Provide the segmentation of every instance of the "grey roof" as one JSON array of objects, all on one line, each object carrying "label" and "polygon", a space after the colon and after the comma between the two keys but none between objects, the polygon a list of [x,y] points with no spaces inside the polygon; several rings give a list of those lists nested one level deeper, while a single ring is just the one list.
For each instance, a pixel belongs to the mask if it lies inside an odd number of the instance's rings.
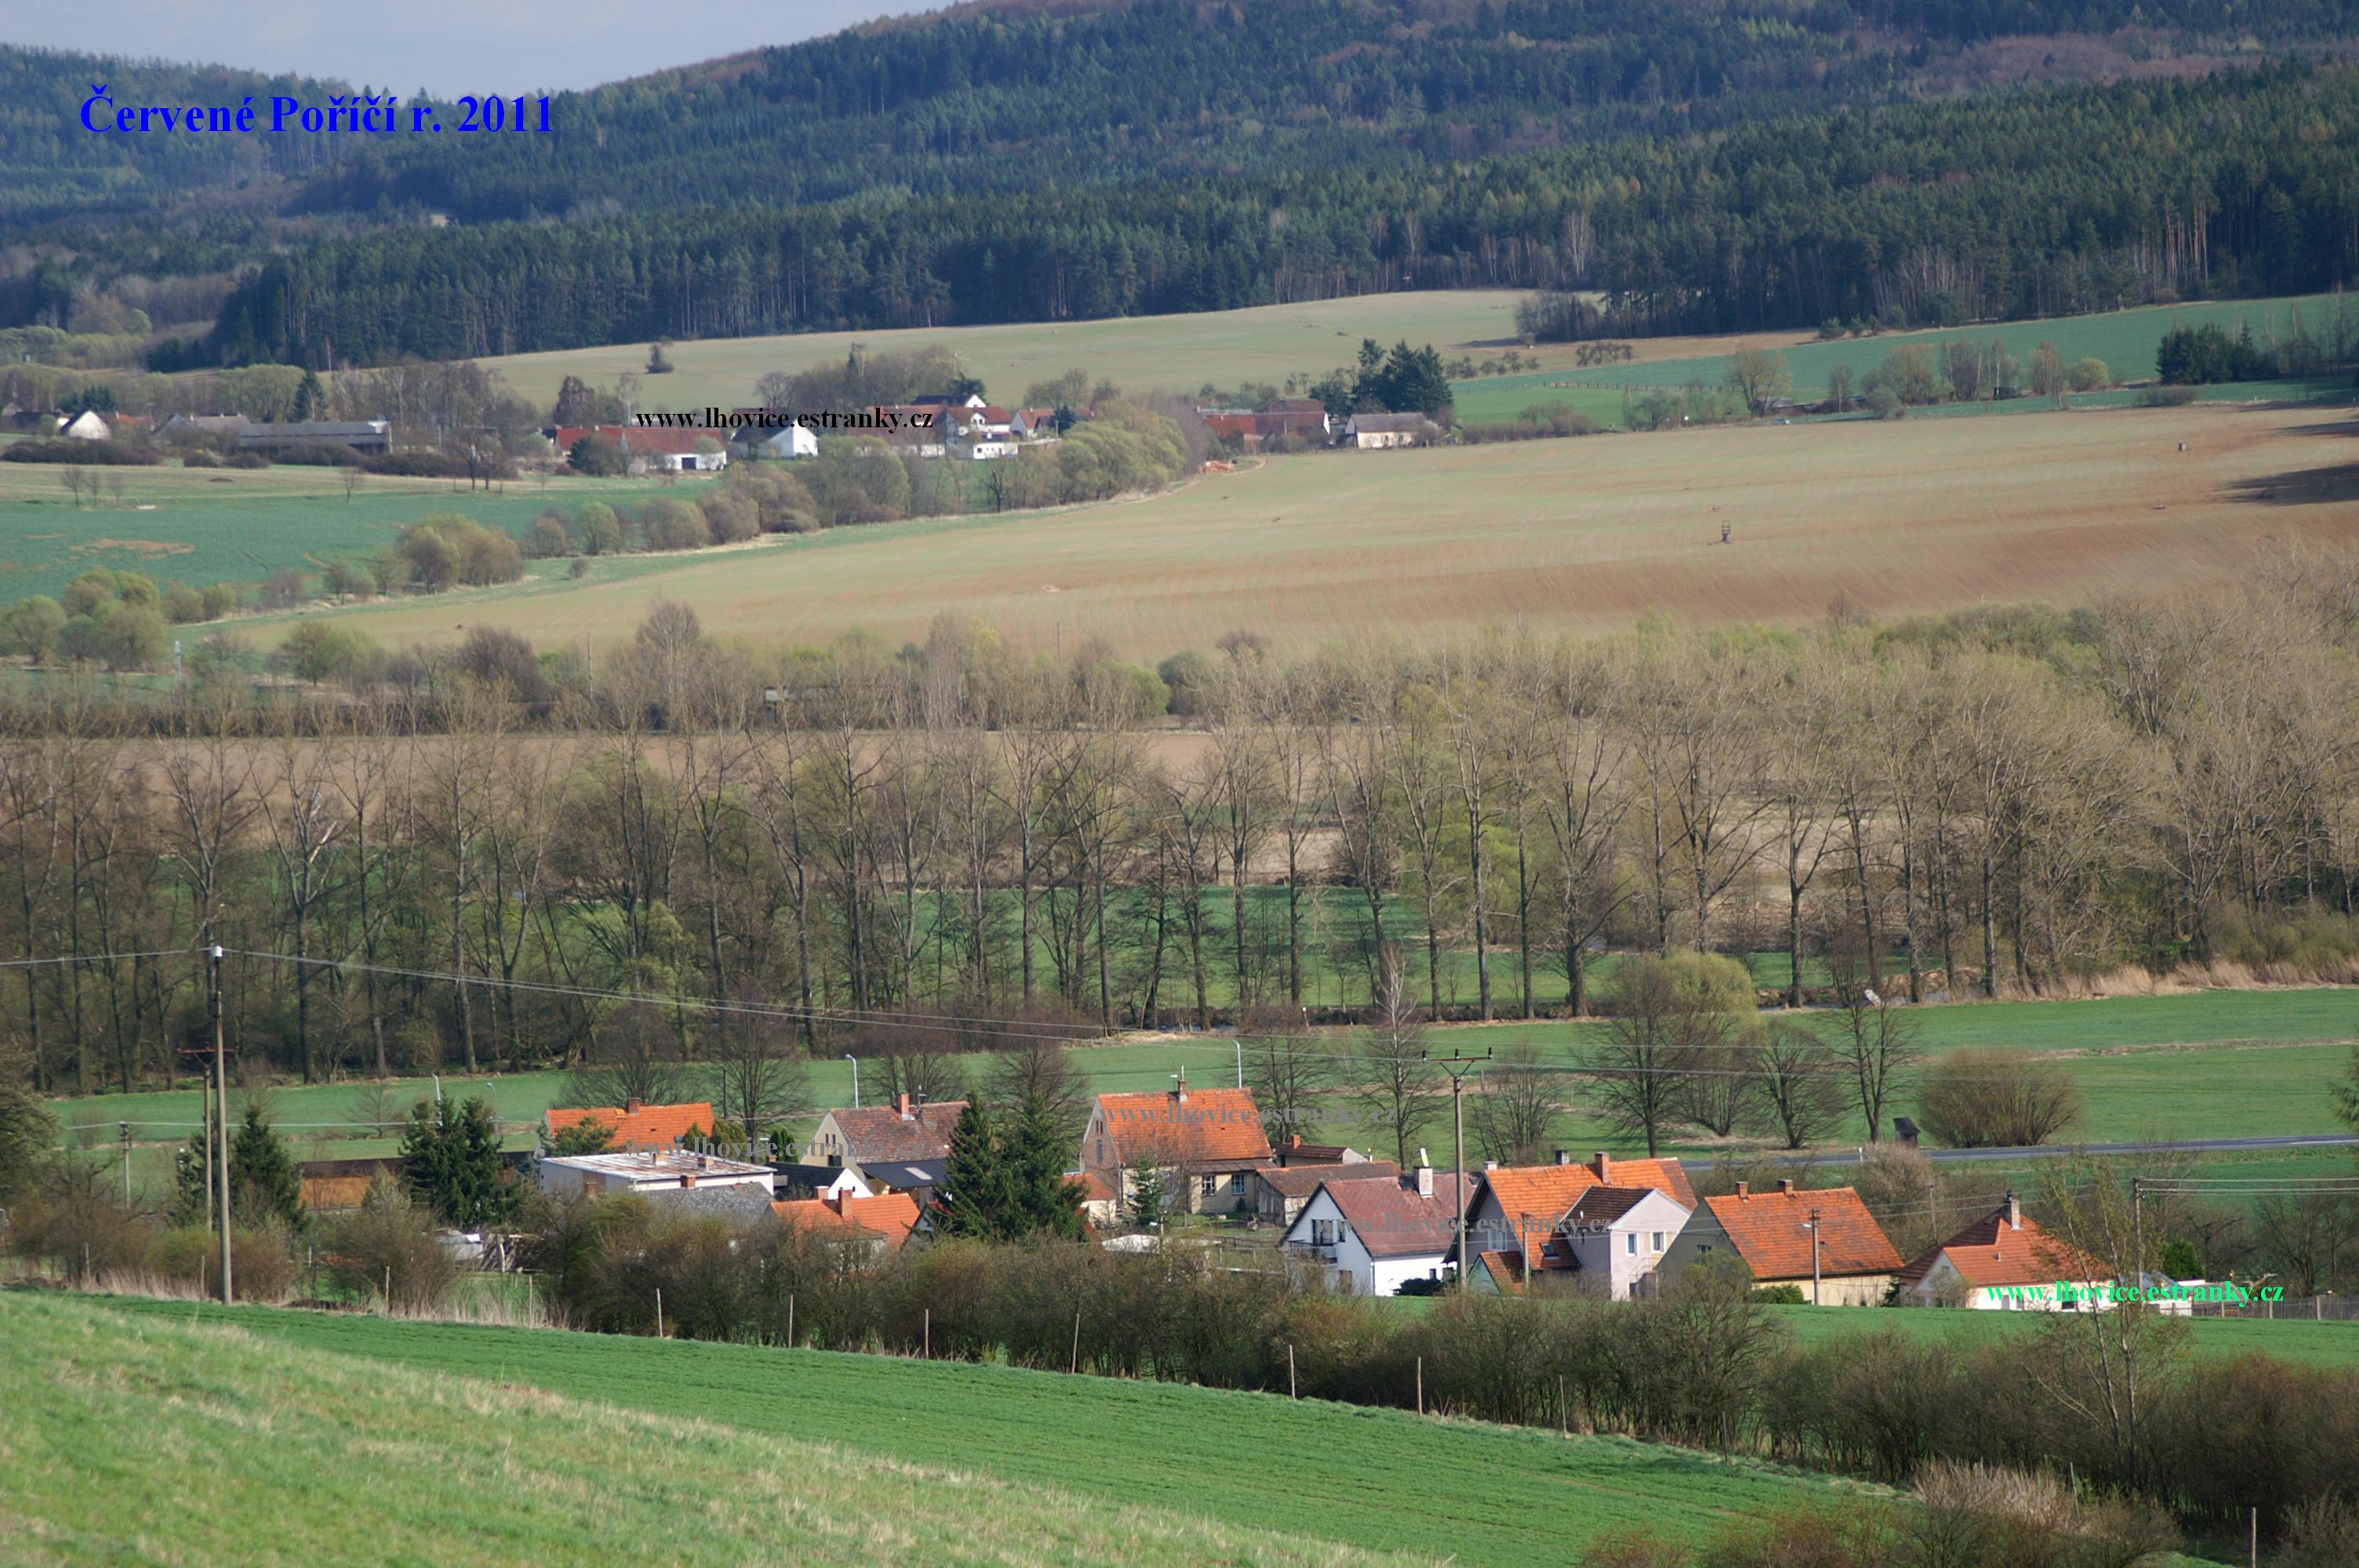
[{"label": "grey roof", "polygon": [[248,438],[339,438],[381,436],[389,432],[388,421],[368,421],[270,423],[248,423],[242,426],[242,434]]},{"label": "grey roof", "polygon": [[913,1162],[864,1162],[861,1168],[864,1176],[897,1190],[941,1185],[947,1164],[947,1160],[927,1160]]},{"label": "grey roof", "polygon": [[1569,1211],[1567,1217],[1587,1225],[1609,1225],[1622,1217],[1654,1192],[1654,1188],[1600,1185],[1585,1189]]},{"label": "grey roof", "polygon": [[747,1183],[726,1185],[651,1189],[636,1195],[661,1206],[667,1215],[715,1217],[744,1224],[771,1216],[772,1193],[758,1184]]},{"label": "grey roof", "polygon": [[1430,423],[1424,415],[1417,413],[1400,414],[1356,414],[1350,422],[1353,433],[1416,432]]}]

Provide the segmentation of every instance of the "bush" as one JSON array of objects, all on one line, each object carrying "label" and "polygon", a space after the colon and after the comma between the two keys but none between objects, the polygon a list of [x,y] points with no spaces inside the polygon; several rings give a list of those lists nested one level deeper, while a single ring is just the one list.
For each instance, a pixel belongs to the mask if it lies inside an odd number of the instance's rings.
[{"label": "bush", "polygon": [[2109,366],[2103,360],[2092,357],[2074,362],[2067,370],[2067,384],[2072,392],[2088,392],[2102,389],[2111,384],[2112,375]]},{"label": "bush", "polygon": [[2084,1097],[2078,1084],[2060,1065],[2003,1047],[1966,1047],[1943,1055],[1928,1069],[1919,1087],[1918,1119],[1936,1140],[1958,1148],[2028,1146],[2044,1143],[2077,1122],[2084,1111]]},{"label": "bush", "polygon": [[2143,407],[2177,407],[2190,406],[2198,399],[2198,389],[2192,385],[2173,384],[2144,389],[2136,399],[2137,406]]},{"label": "bush", "polygon": [[348,1299],[383,1299],[395,1310],[429,1313],[441,1309],[448,1302],[462,1272],[458,1262],[441,1243],[432,1215],[389,1183],[375,1184],[361,1206],[330,1224],[324,1244],[327,1281],[339,1296]]},{"label": "bush", "polygon": [[2295,1509],[2288,1519],[2282,1546],[2272,1561],[2279,1568],[2345,1568],[2359,1562],[2359,1501],[2321,1497]]},{"label": "bush", "polygon": [[[250,1230],[234,1229],[231,1247],[234,1291],[241,1302],[281,1303],[289,1298],[296,1272],[288,1233],[272,1226]],[[183,1227],[157,1235],[145,1260],[149,1271],[162,1279],[201,1294],[216,1294],[219,1289],[219,1239],[215,1230]]]},{"label": "bush", "polygon": [[618,444],[602,436],[589,434],[577,440],[568,453],[568,463],[576,472],[593,477],[617,477],[628,472],[628,458]]},{"label": "bush", "polygon": [[249,470],[266,469],[271,466],[270,459],[261,452],[241,451],[223,459],[223,466],[235,470]]},{"label": "bush", "polygon": [[1802,1288],[1797,1284],[1784,1283],[1758,1289],[1756,1293],[1758,1301],[1765,1304],[1782,1305],[1808,1305],[1808,1298]]},{"label": "bush", "polygon": [[217,469],[223,466],[223,460],[212,452],[201,449],[191,449],[182,454],[181,462],[184,469]]},{"label": "bush", "polygon": [[0,450],[0,460],[26,463],[50,463],[82,466],[151,466],[162,462],[160,455],[147,446],[135,446],[116,440],[88,440],[68,438],[19,440]]}]

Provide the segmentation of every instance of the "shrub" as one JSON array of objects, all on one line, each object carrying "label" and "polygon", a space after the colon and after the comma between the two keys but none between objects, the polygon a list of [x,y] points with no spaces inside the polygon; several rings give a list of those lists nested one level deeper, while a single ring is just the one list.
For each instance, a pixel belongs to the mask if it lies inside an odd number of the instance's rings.
[{"label": "shrub", "polygon": [[2085,1099],[2078,1084],[2060,1065],[2002,1047],[1966,1047],[1943,1055],[1928,1069],[1919,1088],[1919,1120],[1938,1141],[1960,1148],[2040,1145],[2081,1119]]},{"label": "shrub", "polygon": [[[288,1298],[296,1271],[287,1233],[275,1226],[232,1231],[233,1285],[240,1301],[278,1303]],[[219,1292],[219,1242],[217,1231],[193,1227],[181,1227],[156,1235],[144,1260],[148,1271],[162,1280],[202,1295]]]},{"label": "shrub", "polygon": [[383,1298],[395,1310],[430,1313],[446,1305],[461,1273],[460,1265],[441,1242],[431,1213],[408,1199],[393,1184],[375,1184],[361,1206],[330,1224],[324,1244],[328,1281],[339,1295],[347,1299]]},{"label": "shrub", "polygon": [[0,450],[0,460],[26,463],[51,463],[83,466],[149,466],[161,463],[161,456],[147,447],[131,445],[116,440],[88,440],[61,438],[19,440]]},{"label": "shrub", "polygon": [[1762,1288],[1756,1291],[1756,1299],[1765,1304],[1786,1305],[1808,1305],[1808,1298],[1802,1288],[1797,1284],[1784,1283]]},{"label": "shrub", "polygon": [[2194,385],[2173,384],[2148,388],[2141,391],[2136,400],[2138,407],[2175,407],[2190,406],[2197,400],[2199,391]]},{"label": "shrub", "polygon": [[577,472],[593,477],[617,477],[628,472],[628,459],[618,444],[602,436],[589,434],[577,440],[568,453],[568,462]]},{"label": "shrub", "polygon": [[2073,362],[2067,371],[2067,383],[2072,392],[2088,392],[2101,389],[2111,384],[2112,377],[2109,366],[2101,359],[2090,357]]},{"label": "shrub", "polygon": [[245,470],[262,470],[271,466],[270,459],[261,452],[241,451],[223,459],[223,466],[233,469]]},{"label": "shrub", "polygon": [[2296,1509],[2288,1519],[2281,1549],[2271,1561],[2280,1568],[2343,1568],[2359,1562],[2359,1501],[2320,1497]]}]

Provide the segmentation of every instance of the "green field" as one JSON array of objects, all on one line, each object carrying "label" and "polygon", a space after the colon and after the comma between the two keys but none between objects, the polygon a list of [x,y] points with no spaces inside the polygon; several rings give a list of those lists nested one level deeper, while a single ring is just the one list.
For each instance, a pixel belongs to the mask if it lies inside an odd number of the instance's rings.
[{"label": "green field", "polygon": [[[781,1561],[802,1564],[1123,1563],[1334,1565],[1420,1561],[1387,1540],[1357,1551],[1328,1541],[1330,1520],[1300,1513],[1270,1527],[1241,1525],[1192,1497],[1158,1505],[1071,1482],[1091,1470],[1096,1435],[1078,1422],[1060,1423],[1061,1458],[1028,1468],[1053,1480],[1010,1480],[978,1445],[919,1464],[806,1404],[789,1421],[740,1420],[756,1390],[640,1404],[573,1378],[534,1378],[528,1354],[463,1378],[437,1358],[400,1367],[190,1321],[184,1309],[134,1319],[74,1298],[0,1297],[0,1448],[9,1476],[0,1494],[0,1558],[14,1563],[257,1563],[716,1564]],[[939,1396],[944,1379],[905,1379],[909,1393]],[[875,1361],[878,1382],[892,1383],[893,1364]],[[564,1397],[523,1379],[575,1389]]]},{"label": "green field", "polygon": [[[1782,1306],[1770,1309],[1806,1346],[1839,1340],[1868,1333],[1900,1333],[1962,1349],[2034,1331],[2044,1314],[2017,1312],[1916,1309],[1895,1309],[1864,1314],[1859,1308]],[[2359,1369],[2359,1322],[2270,1321],[2256,1318],[2198,1318],[2190,1321],[2193,1353],[2223,1357],[2260,1352],[2294,1364]]]},{"label": "green field", "polygon": [[[1197,314],[951,328],[803,334],[675,342],[669,351],[675,373],[641,381],[641,395],[649,409],[688,410],[750,405],[756,382],[769,372],[797,373],[822,363],[840,363],[856,344],[878,354],[944,346],[959,355],[996,402],[1013,405],[1028,385],[1078,367],[1133,393],[1165,391],[1192,395],[1208,382],[1226,390],[1250,381],[1279,384],[1299,372],[1317,376],[1353,362],[1362,339],[1433,344],[1451,358],[1462,350],[1479,360],[1489,352],[1468,345],[1515,341],[1515,290],[1408,292]],[[516,391],[538,406],[552,406],[561,380],[570,373],[603,386],[646,368],[647,344],[623,345],[493,358],[482,362],[503,373]],[[1540,350],[1543,359],[1571,366],[1574,351],[1567,344]]]},{"label": "green field", "polygon": [[[158,579],[199,587],[217,582],[253,583],[288,565],[315,570],[329,558],[359,559],[393,542],[402,525],[434,512],[455,512],[520,535],[538,512],[554,503],[569,510],[592,498],[619,503],[662,492],[694,497],[705,481],[679,480],[670,491],[645,481],[538,480],[507,482],[489,492],[447,481],[370,476],[348,501],[334,470],[308,466],[248,470],[186,470],[174,465],[102,470],[124,476],[124,498],[77,507],[61,484],[56,464],[0,464],[0,608],[36,592],[55,596],[77,575],[97,566],[139,570]],[[618,557],[602,575],[647,557]]]},{"label": "green field", "polygon": [[[626,1411],[699,1419],[767,1435],[814,1437],[885,1460],[984,1472],[996,1480],[1209,1518],[1226,1530],[1298,1531],[1359,1547],[1472,1564],[1565,1562],[1604,1530],[1638,1521],[1701,1536],[1733,1515],[1854,1492],[1849,1483],[1655,1444],[1417,1418],[1410,1413],[1149,1382],[796,1350],[418,1324],[244,1307],[230,1315],[259,1339],[605,1402]],[[188,1304],[123,1301],[117,1310],[182,1323]]]},{"label": "green field", "polygon": [[[2283,333],[2297,308],[2312,338],[2330,338],[2338,309],[2348,309],[2354,337],[2359,337],[2359,297],[2325,296],[2158,306],[2071,318],[2002,323],[1794,344],[1780,349],[1792,373],[1794,397],[1808,402],[1827,396],[1829,370],[1841,363],[1853,367],[1855,384],[1897,347],[1962,341],[1985,346],[1996,340],[2023,360],[2043,341],[2053,341],[2068,363],[2087,357],[2103,359],[2117,382],[2150,381],[2157,375],[2156,352],[2162,335],[2175,326],[2217,324],[2232,331],[2249,322],[2257,340],[2272,330]],[[1621,425],[1624,388],[1680,388],[1695,379],[1715,387],[1721,385],[1727,351],[1716,345],[1714,352],[1656,357],[1624,365],[1544,372],[1456,384],[1457,413],[1462,420],[1478,422],[1510,417],[1528,406],[1563,401],[1611,425]],[[2075,407],[2127,402],[2132,394],[2072,398]],[[2219,397],[2273,395],[2257,387],[2207,389]],[[1996,407],[2037,407],[2032,399]],[[1776,347],[1773,334],[1757,339],[1763,347]]]}]

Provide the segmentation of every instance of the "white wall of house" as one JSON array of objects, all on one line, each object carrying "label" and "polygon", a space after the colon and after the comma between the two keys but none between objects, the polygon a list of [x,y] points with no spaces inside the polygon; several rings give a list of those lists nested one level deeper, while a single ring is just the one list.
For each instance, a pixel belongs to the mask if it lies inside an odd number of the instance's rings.
[{"label": "white wall of house", "polygon": [[1446,1252],[1375,1257],[1344,1218],[1329,1193],[1322,1189],[1304,1206],[1283,1238],[1283,1247],[1332,1271],[1338,1289],[1357,1295],[1393,1295],[1408,1281],[1441,1278]]},{"label": "white wall of house", "polygon": [[1655,1274],[1690,1216],[1687,1208],[1657,1190],[1610,1224],[1592,1229],[1574,1228],[1565,1235],[1586,1279],[1605,1281],[1612,1300],[1625,1300],[1647,1292],[1646,1281]]}]

